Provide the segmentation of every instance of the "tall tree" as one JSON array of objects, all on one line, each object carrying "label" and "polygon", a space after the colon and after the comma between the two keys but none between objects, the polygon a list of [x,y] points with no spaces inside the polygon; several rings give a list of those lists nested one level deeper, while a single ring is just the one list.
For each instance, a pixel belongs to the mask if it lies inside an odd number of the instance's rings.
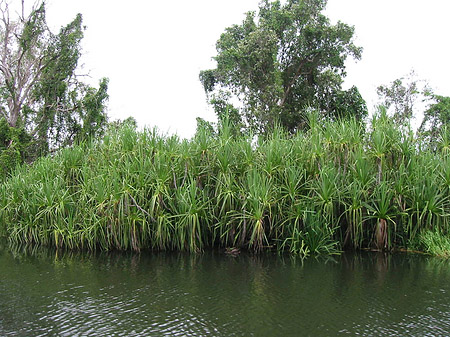
[{"label": "tall tree", "polygon": [[82,83],[76,75],[76,71],[81,53],[81,42],[83,35],[82,17],[79,13],[73,21],[60,29],[59,33],[55,34],[48,28],[44,2],[37,3],[32,9],[29,14],[25,15],[25,3],[21,2],[21,11],[16,19],[12,19],[8,2],[3,0],[0,3],[0,104],[1,118],[5,119],[10,128],[23,128],[30,137],[31,145],[28,152],[34,155],[47,153],[62,146],[68,145],[77,139],[94,135],[100,132],[107,124],[105,109],[107,98],[107,79],[101,79],[98,89]]},{"label": "tall tree", "polygon": [[216,69],[200,71],[200,79],[209,98],[219,116],[224,113],[222,106],[229,110],[232,102],[239,102],[239,116],[244,123],[262,132],[278,122],[292,133],[305,126],[305,107],[311,107],[317,109],[325,116],[332,118],[350,114],[360,118],[364,117],[367,113],[366,105],[356,87],[344,92],[341,87],[345,74],[345,61],[349,56],[360,60],[362,49],[353,43],[354,28],[341,22],[334,25],[322,13],[326,5],[327,0],[288,0],[284,5],[279,1],[270,2],[265,0],[260,3],[258,13],[249,11],[241,24],[228,27],[216,43],[217,55],[213,58],[217,63]]}]

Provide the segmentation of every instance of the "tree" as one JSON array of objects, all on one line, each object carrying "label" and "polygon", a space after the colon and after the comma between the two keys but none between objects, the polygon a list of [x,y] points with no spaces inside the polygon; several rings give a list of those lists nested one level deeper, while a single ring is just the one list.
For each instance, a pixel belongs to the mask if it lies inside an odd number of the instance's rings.
[{"label": "tree", "polygon": [[447,97],[434,94],[430,94],[431,100],[435,103],[431,103],[428,108],[424,112],[424,117],[418,131],[426,142],[433,148],[436,148],[436,144],[443,138],[447,139],[450,135],[450,97]]},{"label": "tree", "polygon": [[340,22],[334,25],[321,13],[326,6],[327,0],[289,0],[283,5],[278,1],[270,2],[266,0],[261,2],[258,13],[248,12],[242,24],[228,27],[216,43],[217,56],[213,57],[217,64],[216,69],[200,71],[200,80],[219,117],[223,112],[220,107],[227,107],[228,112],[233,102],[239,102],[239,117],[245,124],[261,132],[279,123],[292,133],[306,126],[305,107],[317,108],[325,117],[335,118],[351,114],[359,118],[364,117],[367,113],[366,105],[356,87],[344,92],[341,87],[345,74],[345,60],[350,56],[360,60],[362,49],[353,43],[354,28]]},{"label": "tree", "polygon": [[379,97],[381,105],[387,108],[386,109],[390,110],[395,122],[404,125],[406,125],[414,115],[417,103],[420,101],[424,102],[430,94],[427,82],[418,80],[413,70],[408,75],[395,80],[388,85],[380,85],[377,89],[377,93]]},{"label": "tree", "polygon": [[[102,79],[97,89],[81,82],[76,74],[79,59],[81,55],[81,42],[83,35],[82,17],[79,13],[72,22],[61,28],[58,34],[54,34],[49,28],[46,22],[45,2],[41,2],[34,6],[29,14],[25,15],[24,0],[21,3],[21,12],[15,20],[11,19],[9,4],[3,0],[0,4],[0,108],[1,118],[5,120],[10,128],[24,130],[29,135],[28,154],[31,158],[71,144],[75,141],[96,135],[102,131],[107,123],[105,105],[108,98],[107,91],[108,83],[107,79]],[[10,145],[16,140],[10,139]]]}]

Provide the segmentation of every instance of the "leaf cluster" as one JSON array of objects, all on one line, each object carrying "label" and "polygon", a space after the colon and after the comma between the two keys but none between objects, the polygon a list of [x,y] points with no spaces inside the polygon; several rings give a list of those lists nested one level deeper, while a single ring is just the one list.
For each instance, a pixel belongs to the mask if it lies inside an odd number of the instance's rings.
[{"label": "leaf cluster", "polygon": [[[81,47],[84,31],[81,13],[54,34],[47,25],[46,18],[45,2],[37,2],[27,16],[23,15],[14,20],[10,19],[10,14],[8,6],[0,11],[0,110],[9,127],[26,131],[30,140],[27,147],[27,160],[32,160],[37,157],[57,150],[73,143],[102,133],[107,124],[106,108],[108,79],[101,79],[98,89],[82,82],[77,72],[79,60],[82,52]],[[12,144],[13,138],[7,141]]]},{"label": "leaf cluster", "polygon": [[[358,118],[368,113],[365,104],[356,88],[346,91],[340,90],[345,72],[345,61],[349,56],[359,60],[362,49],[353,43],[354,28],[341,22],[333,25],[322,13],[327,1],[319,0],[290,0],[283,4],[279,1],[270,2],[266,0],[260,3],[258,13],[249,11],[241,24],[228,27],[216,43],[217,55],[213,58],[217,63],[216,69],[200,71],[200,79],[206,92],[214,103],[218,97],[227,96],[240,102],[238,107],[243,121],[250,127],[261,132],[279,123],[292,133],[301,128],[305,121],[304,109],[311,105],[332,119],[346,113],[351,113]],[[352,111],[346,108],[353,106]],[[356,100],[359,104],[353,105]]]},{"label": "leaf cluster", "polygon": [[216,129],[203,122],[193,139],[187,140],[161,134],[156,130],[136,131],[131,122],[109,130],[101,141],[79,144],[38,160],[31,167],[21,167],[0,184],[0,233],[5,233],[12,242],[72,248],[183,250],[194,252],[210,247],[262,250],[271,248],[300,255],[337,253],[342,248],[377,248],[381,250],[427,246],[423,241],[429,231],[448,237],[450,229],[450,158],[447,150],[433,151],[421,146],[420,139],[407,132],[382,110],[374,116],[368,130],[356,119],[333,121],[322,118],[318,112],[308,114],[309,129],[293,136],[278,128],[268,135],[257,137],[233,135],[233,126],[226,122]]}]

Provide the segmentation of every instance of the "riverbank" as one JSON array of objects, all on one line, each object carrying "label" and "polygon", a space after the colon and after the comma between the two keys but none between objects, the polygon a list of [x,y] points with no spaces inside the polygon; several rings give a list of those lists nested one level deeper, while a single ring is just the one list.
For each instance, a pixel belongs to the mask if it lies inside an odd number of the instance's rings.
[{"label": "riverbank", "polygon": [[412,133],[396,125],[386,116],[375,117],[368,131],[356,121],[328,122],[310,121],[310,130],[290,137],[278,129],[265,138],[233,136],[232,127],[225,125],[217,133],[201,128],[192,140],[182,140],[175,136],[165,136],[154,130],[137,131],[128,126],[109,132],[102,140],[65,149],[54,156],[40,159],[32,165],[18,168],[12,176],[0,184],[0,232],[14,243],[39,244],[70,248],[138,250],[144,249],[200,251],[208,247],[232,247],[254,250],[275,249],[305,256],[312,254],[333,254],[347,248],[358,249],[370,247],[382,250],[403,249],[417,250],[448,257],[450,250],[449,226],[450,158],[445,137],[432,149],[423,145]]}]

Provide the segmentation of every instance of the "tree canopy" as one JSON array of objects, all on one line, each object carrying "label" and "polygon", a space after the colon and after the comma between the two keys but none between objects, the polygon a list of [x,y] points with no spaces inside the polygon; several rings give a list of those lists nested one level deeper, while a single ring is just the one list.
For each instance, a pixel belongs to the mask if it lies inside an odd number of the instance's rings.
[{"label": "tree canopy", "polygon": [[424,112],[424,117],[418,131],[424,139],[431,147],[435,148],[436,144],[445,144],[450,147],[450,97],[433,94],[430,94],[432,102]]},{"label": "tree canopy", "polygon": [[413,69],[409,74],[400,78],[396,79],[387,85],[381,85],[377,87],[377,92],[380,102],[385,108],[389,110],[395,122],[404,125],[408,124],[413,116],[417,115],[418,109],[422,103],[429,99],[432,94],[428,84],[426,81],[418,79]]},{"label": "tree canopy", "polygon": [[262,132],[278,123],[285,127],[290,133],[305,127],[305,109],[309,107],[316,109],[324,116],[331,118],[350,115],[362,118],[367,114],[366,104],[355,86],[344,92],[342,85],[345,74],[345,62],[348,56],[360,60],[362,49],[353,43],[354,28],[341,22],[334,24],[322,13],[326,6],[327,0],[288,0],[284,5],[279,1],[270,2],[266,0],[260,3],[259,12],[248,12],[240,25],[234,25],[225,29],[216,44],[217,55],[213,58],[217,63],[217,68],[200,71],[200,80],[219,118],[225,113],[233,113],[231,119]]},{"label": "tree canopy", "polygon": [[[57,35],[49,29],[46,20],[45,2],[37,3],[26,16],[23,1],[21,14],[16,18],[11,18],[11,11],[7,1],[1,1],[0,6],[0,117],[3,133],[0,137],[4,143],[4,150],[10,149],[27,139],[27,153],[21,155],[34,157],[73,143],[74,141],[95,135],[102,131],[107,122],[105,110],[108,97],[107,91],[108,83],[107,79],[101,79],[98,89],[81,82],[76,72],[81,52],[81,42],[83,35],[82,15],[78,14],[73,21],[61,28]],[[27,135],[19,139],[12,136],[18,134]],[[20,132],[8,129],[23,129]]]},{"label": "tree canopy", "polygon": [[415,116],[418,117],[423,114],[423,119],[417,131],[424,145],[437,151],[436,144],[446,144],[450,146],[450,97],[435,94],[426,81],[418,79],[414,71],[411,71],[408,75],[394,80],[390,84],[378,86],[377,91],[381,105],[388,110],[395,123],[405,126],[410,126],[411,118]]}]

